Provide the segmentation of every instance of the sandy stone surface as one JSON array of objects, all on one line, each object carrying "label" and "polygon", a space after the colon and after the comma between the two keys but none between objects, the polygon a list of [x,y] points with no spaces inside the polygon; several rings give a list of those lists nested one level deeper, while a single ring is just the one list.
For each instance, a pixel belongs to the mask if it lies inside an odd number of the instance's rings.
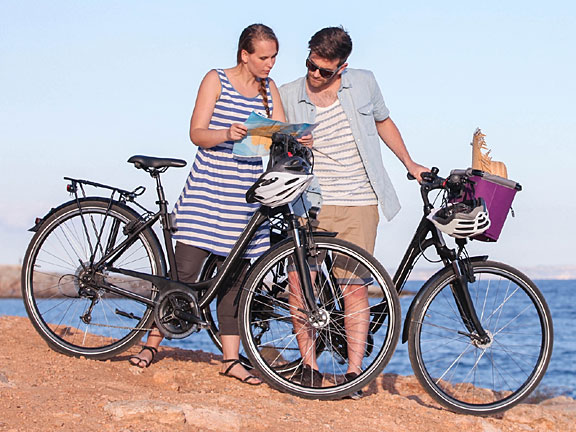
[{"label": "sandy stone surface", "polygon": [[385,431],[389,432],[468,431],[494,432],[499,431],[576,431],[576,401],[563,397],[547,400],[537,405],[523,404],[498,417],[481,418],[455,414],[443,409],[424,393],[415,378],[385,374],[365,389],[365,397],[359,400],[319,401],[303,399],[279,392],[265,385],[252,387],[219,375],[219,356],[199,351],[189,351],[173,348],[162,348],[153,366],[143,370],[129,366],[126,358],[138,348],[108,361],[96,361],[65,356],[50,349],[35,331],[27,318],[2,316],[0,320],[0,422],[0,431],[261,431],[289,432],[326,431]]}]

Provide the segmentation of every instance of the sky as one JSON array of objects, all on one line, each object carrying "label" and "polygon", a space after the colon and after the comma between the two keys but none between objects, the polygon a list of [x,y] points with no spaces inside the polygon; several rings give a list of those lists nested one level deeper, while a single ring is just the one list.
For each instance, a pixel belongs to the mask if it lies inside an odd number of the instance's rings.
[{"label": "sky", "polygon": [[[523,268],[576,265],[571,246],[576,239],[572,217],[576,212],[573,187],[575,151],[576,83],[576,4],[572,1],[421,1],[307,2],[169,1],[62,1],[0,0],[0,139],[2,167],[0,173],[0,264],[20,264],[32,235],[28,230],[35,218],[69,199],[63,176],[83,178],[131,189],[141,184],[149,188],[144,202],[154,207],[154,185],[148,176],[125,162],[131,155],[139,154],[186,159],[191,165],[196,151],[187,134],[199,83],[209,69],[234,67],[238,36],[245,27],[259,21],[273,28],[280,42],[280,52],[271,76],[279,86],[304,75],[308,39],[322,27],[342,25],[351,35],[354,45],[348,66],[373,70],[387,104],[414,160],[425,165],[439,167],[441,176],[453,169],[471,166],[471,138],[477,127],[482,129],[493,159],[507,164],[509,177],[523,185],[513,204],[515,217],[507,220],[498,243],[471,242],[470,251]],[[394,221],[380,223],[375,256],[393,274],[422,214],[417,184],[407,181],[404,167],[387,149],[382,157],[404,207]],[[163,177],[170,205],[177,199],[189,171],[171,168]]]}]

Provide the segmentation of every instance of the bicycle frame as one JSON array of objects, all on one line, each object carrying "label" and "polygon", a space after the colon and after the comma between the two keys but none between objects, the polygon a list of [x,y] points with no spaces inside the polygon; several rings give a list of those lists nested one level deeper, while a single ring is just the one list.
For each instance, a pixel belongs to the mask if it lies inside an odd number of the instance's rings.
[{"label": "bicycle frame", "polygon": [[[93,263],[93,267],[146,280],[152,283],[162,292],[172,288],[188,289],[197,292],[205,290],[204,294],[198,301],[199,309],[204,308],[212,301],[227,280],[242,264],[242,257],[258,228],[275,214],[282,214],[287,222],[289,230],[295,242],[296,265],[303,284],[306,301],[312,312],[317,310],[309,271],[306,260],[307,245],[310,239],[300,225],[289,204],[273,209],[261,206],[253,215],[229,254],[225,259],[218,273],[212,278],[196,283],[184,283],[179,281],[174,249],[172,243],[172,226],[160,177],[161,170],[149,170],[149,174],[155,179],[158,198],[159,211],[154,214],[135,202],[135,198],[144,192],[143,186],[131,192],[115,187],[83,180],[65,177],[72,182],[68,189],[75,194],[79,206],[81,200],[77,193],[77,185],[88,185],[112,190],[111,205],[115,193],[119,193],[121,203],[133,202],[145,211],[145,216],[131,227],[128,237],[118,245],[112,247],[115,241],[110,241],[103,255],[98,261]],[[140,233],[152,227],[159,220],[161,221],[164,244],[169,265],[168,277],[165,277],[113,267],[115,260],[134,243]],[[138,294],[106,283],[105,288],[111,292],[155,307],[158,301],[149,299]]]},{"label": "bicycle frame", "polygon": [[[462,259],[459,254],[467,243],[466,239],[456,239],[460,251],[449,248],[444,241],[443,235],[426,217],[433,208],[428,199],[428,193],[436,187],[421,185],[421,193],[424,204],[424,214],[393,278],[393,282],[398,293],[401,293],[408,278],[416,263],[428,248],[434,247],[437,253],[445,267],[451,266],[456,277],[456,281],[451,288],[461,316],[465,326],[469,332],[468,336],[485,342],[489,338],[479,319],[472,302],[467,282],[473,282],[473,276],[469,268],[469,261],[486,260],[488,256],[481,256]],[[402,342],[406,342],[408,338],[408,331],[411,321],[412,311],[420,299],[419,294],[423,292],[422,288],[412,302],[406,316],[403,329]],[[438,171],[433,169],[434,176]]]}]

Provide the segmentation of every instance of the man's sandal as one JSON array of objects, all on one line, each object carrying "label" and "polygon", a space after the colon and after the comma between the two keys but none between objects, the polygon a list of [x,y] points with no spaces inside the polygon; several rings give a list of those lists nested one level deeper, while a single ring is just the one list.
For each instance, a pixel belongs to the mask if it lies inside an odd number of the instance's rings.
[{"label": "man's sandal", "polygon": [[[236,365],[240,364],[241,366],[241,361],[238,359],[230,359],[226,360],[222,360],[222,363],[231,363],[224,372],[219,372],[220,375],[233,378],[238,380],[246,384],[256,386],[262,384],[262,381],[257,377],[251,374],[250,374],[243,379],[236,376],[230,373],[231,369],[233,369]],[[251,380],[258,380],[257,382],[249,381]]]},{"label": "man's sandal", "polygon": [[[155,347],[144,346],[140,352],[136,355],[132,355],[129,359],[129,363],[134,366],[141,368],[145,368],[149,367],[158,351]],[[149,351],[151,354],[151,359],[142,358],[141,355],[144,351]]]},{"label": "man's sandal", "polygon": [[[362,398],[364,394],[362,389],[356,391],[350,395],[346,397],[355,400]],[[354,372],[349,372],[344,375],[345,379],[345,382],[349,382],[358,377],[358,373]]]}]

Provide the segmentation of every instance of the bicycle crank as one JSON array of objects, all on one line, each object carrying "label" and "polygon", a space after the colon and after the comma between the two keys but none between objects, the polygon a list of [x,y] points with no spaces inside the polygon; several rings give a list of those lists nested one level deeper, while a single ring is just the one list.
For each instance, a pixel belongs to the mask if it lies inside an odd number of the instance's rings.
[{"label": "bicycle crank", "polygon": [[163,335],[169,339],[181,339],[201,330],[207,323],[200,318],[200,312],[196,297],[193,292],[190,292],[175,288],[161,294],[154,311],[155,324]]}]

